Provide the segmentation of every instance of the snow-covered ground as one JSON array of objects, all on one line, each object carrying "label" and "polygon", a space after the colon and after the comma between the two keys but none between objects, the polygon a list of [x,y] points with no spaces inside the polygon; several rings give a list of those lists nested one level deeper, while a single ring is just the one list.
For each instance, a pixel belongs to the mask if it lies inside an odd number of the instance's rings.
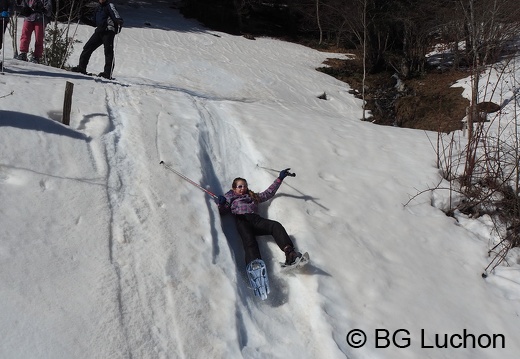
[{"label": "snow-covered ground", "polygon": [[[213,31],[183,17],[165,3],[138,1],[118,6],[126,25],[116,41],[116,82],[105,82],[53,68],[12,60],[11,39],[6,38],[6,74],[0,77],[0,358],[369,358],[517,358],[520,352],[520,263],[501,268],[485,280],[480,275],[488,263],[491,227],[485,220],[454,220],[432,206],[429,192],[404,207],[410,196],[440,181],[430,140],[437,134],[375,125],[361,121],[361,102],[348,93],[350,86],[315,70],[330,55],[301,46],[266,38],[252,40]],[[270,238],[259,238],[269,272],[272,292],[266,302],[254,297],[245,278],[242,247],[231,216],[221,217],[211,197],[159,164],[160,160],[216,194],[227,192],[234,177],[246,177],[252,190],[261,191],[269,186],[283,168],[290,167],[298,176],[285,180],[276,197],[262,208],[262,214],[282,222],[300,249],[310,252],[312,263],[299,273],[281,274],[278,263],[285,257]],[[75,83],[70,127],[60,124],[66,80]],[[100,48],[91,59],[88,71],[102,72],[104,51]],[[94,29],[80,24],[76,37],[85,43]],[[69,64],[76,65],[83,44],[77,44]],[[362,348],[353,347],[363,339],[362,330],[368,339]],[[325,92],[328,100],[316,98]]]}]

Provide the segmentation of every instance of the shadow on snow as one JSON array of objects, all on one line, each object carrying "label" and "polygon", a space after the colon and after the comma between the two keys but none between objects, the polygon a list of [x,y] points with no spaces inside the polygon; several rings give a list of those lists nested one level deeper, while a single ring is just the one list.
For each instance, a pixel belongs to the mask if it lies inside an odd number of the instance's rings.
[{"label": "shadow on snow", "polygon": [[34,115],[11,111],[0,110],[0,127],[10,127],[28,130],[39,131],[51,134],[68,137],[81,140],[90,141],[89,137],[82,133],[74,130],[67,126],[53,120]]}]

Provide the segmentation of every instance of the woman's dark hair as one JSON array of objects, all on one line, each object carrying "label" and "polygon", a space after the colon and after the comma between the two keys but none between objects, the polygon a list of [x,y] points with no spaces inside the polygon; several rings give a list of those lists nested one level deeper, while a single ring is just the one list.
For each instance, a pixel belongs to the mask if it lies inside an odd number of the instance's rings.
[{"label": "woman's dark hair", "polygon": [[247,186],[247,180],[243,179],[245,178],[238,177],[233,180],[232,187],[233,189],[237,187],[237,183],[238,181],[242,181],[246,183]]}]

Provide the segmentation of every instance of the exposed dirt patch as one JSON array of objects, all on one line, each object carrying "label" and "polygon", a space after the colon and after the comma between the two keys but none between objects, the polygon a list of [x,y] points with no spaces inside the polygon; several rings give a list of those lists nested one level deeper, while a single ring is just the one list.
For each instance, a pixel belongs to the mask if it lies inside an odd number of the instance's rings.
[{"label": "exposed dirt patch", "polygon": [[[393,72],[388,72],[366,75],[365,86],[365,98],[367,102],[367,109],[371,111],[369,120],[377,124],[436,131],[447,132],[462,129],[462,120],[466,114],[466,108],[469,104],[468,100],[462,97],[462,87],[451,87],[457,80],[467,77],[469,73],[455,70],[441,72],[433,70],[419,78],[403,80],[397,87],[398,81]],[[363,71],[362,62],[356,57],[351,60],[329,59],[324,63],[329,66],[317,69],[347,83],[354,89],[357,96],[361,98]]]}]

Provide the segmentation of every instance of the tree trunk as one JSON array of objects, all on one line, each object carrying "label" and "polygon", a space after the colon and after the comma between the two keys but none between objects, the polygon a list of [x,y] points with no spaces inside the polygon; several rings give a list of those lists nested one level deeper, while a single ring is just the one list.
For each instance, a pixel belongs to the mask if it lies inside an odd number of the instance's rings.
[{"label": "tree trunk", "polygon": [[319,5],[319,0],[316,0],[316,13],[317,23],[319,31],[319,43],[321,46],[323,39],[323,34],[320,20]]}]

